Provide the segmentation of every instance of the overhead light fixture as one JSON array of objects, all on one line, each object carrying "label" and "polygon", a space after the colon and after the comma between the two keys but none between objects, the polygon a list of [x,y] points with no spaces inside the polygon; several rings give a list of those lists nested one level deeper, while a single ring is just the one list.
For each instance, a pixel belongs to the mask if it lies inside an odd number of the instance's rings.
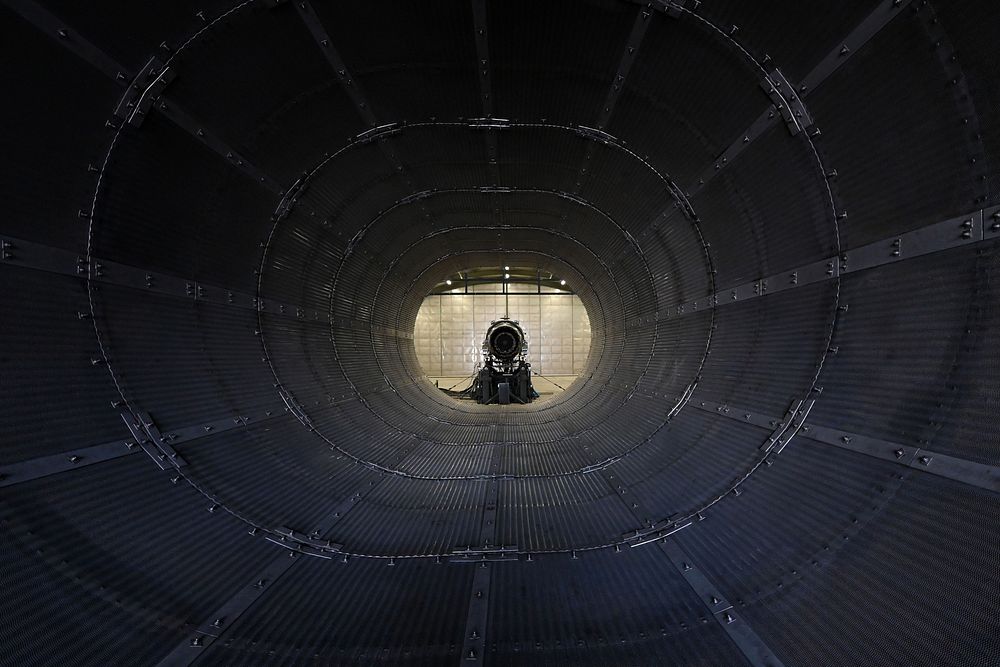
[{"label": "overhead light fixture", "polygon": [[446,282],[446,285],[452,285],[452,280],[448,279],[444,282]]},{"label": "overhead light fixture", "polygon": [[507,271],[511,270],[510,269],[510,267],[508,266],[504,266],[504,270]]},{"label": "overhead light fixture", "polygon": [[560,285],[566,286],[566,281],[567,280],[564,279],[560,280]]},{"label": "overhead light fixture", "polygon": [[509,279],[510,278],[510,274],[509,273],[505,273],[504,276],[505,279]]}]

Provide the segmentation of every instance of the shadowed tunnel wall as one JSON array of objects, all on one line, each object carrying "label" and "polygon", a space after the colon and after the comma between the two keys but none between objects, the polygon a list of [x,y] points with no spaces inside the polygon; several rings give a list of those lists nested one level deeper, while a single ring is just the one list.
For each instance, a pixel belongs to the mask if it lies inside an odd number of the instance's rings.
[{"label": "shadowed tunnel wall", "polygon": [[[4,217],[0,221],[0,582],[0,660],[5,664],[996,664],[998,655],[1000,473],[998,323],[1000,103],[997,8],[982,0],[814,2],[452,0],[420,3],[218,0],[141,3],[2,0]],[[530,406],[474,406],[445,397],[421,373],[412,337],[420,301],[446,275],[503,261],[568,278],[588,311],[593,341],[585,370],[567,392]]]}]

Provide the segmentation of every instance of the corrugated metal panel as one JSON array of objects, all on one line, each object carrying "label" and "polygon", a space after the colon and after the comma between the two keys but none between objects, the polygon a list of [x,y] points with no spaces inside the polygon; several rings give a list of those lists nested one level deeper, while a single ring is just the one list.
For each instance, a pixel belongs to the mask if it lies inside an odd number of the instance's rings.
[{"label": "corrugated metal panel", "polygon": [[[4,487],[1,662],[149,662],[190,645],[195,627],[220,635],[203,660],[214,663],[459,662],[477,611],[488,606],[479,659],[496,664],[738,664],[754,658],[733,626],[755,634],[789,664],[996,663],[996,495],[800,437],[765,464],[760,449],[770,432],[699,404],[726,403],[778,418],[820,378],[808,422],[996,464],[995,241],[932,254],[711,311],[679,312],[728,286],[835,253],[834,207],[848,247],[988,206],[997,134],[985,11],[964,0],[942,7],[940,22],[927,3],[911,3],[864,45],[839,54],[837,41],[874,6],[867,1],[841,11],[720,2],[694,10],[601,0],[546,5],[453,0],[430,7],[314,2],[330,44],[300,21],[309,7],[254,1],[215,21],[229,4],[90,11],[47,0],[56,18],[28,1],[15,4],[35,27],[4,13],[11,71],[5,231],[80,253],[89,221],[96,256],[177,277],[176,297],[101,282],[88,295],[76,278],[2,266],[5,437],[1,463],[107,442],[124,433],[110,405],[111,382],[88,321],[70,318],[94,302],[108,361],[132,407],[147,410],[166,438],[251,413],[250,423],[177,444],[186,466],[164,474],[145,455],[126,456]],[[595,343],[583,378],[557,399],[506,409],[458,403],[425,382],[409,335],[422,297],[446,274],[502,260],[530,262],[571,278],[590,316]],[[780,124],[760,134],[703,189],[695,182],[770,104],[759,80],[776,65],[795,83],[829,52],[840,67],[805,100],[821,130],[791,136]],[[103,125],[130,80],[98,83],[76,52],[113,80],[118,60],[140,66],[154,50],[177,71],[162,103],[140,126]],[[668,547],[617,545],[624,533],[710,504]],[[263,566],[293,563],[233,624],[210,617],[251,589]],[[222,300],[182,294],[187,280],[263,298],[266,313],[230,308]],[[485,543],[513,548],[489,567],[433,561]],[[596,123],[605,99],[617,100],[605,137],[573,126]],[[735,603],[736,627],[705,598],[706,586]],[[349,554],[308,552],[315,527]],[[295,531],[280,548],[246,532]],[[625,48],[628,33],[649,23],[636,54]],[[346,65],[342,73],[321,54],[335,46]],[[468,127],[492,108],[495,128]],[[356,140],[372,119],[388,125]],[[705,584],[673,557],[679,550]],[[698,191],[688,203],[673,183]],[[102,152],[116,139],[105,171]]]},{"label": "corrugated metal panel", "polygon": [[497,563],[490,593],[490,617],[486,662],[492,665],[586,665],[633,664],[744,665],[743,658],[715,622],[706,622],[703,606],[656,547],[610,552],[580,553],[575,561],[568,555],[540,559],[531,563]]},{"label": "corrugated metal panel", "polygon": [[474,570],[471,566],[400,561],[389,567],[386,561],[350,560],[347,564],[306,558],[284,577],[280,594],[262,599],[233,629],[225,641],[215,643],[204,659],[213,664],[283,664],[328,663],[432,665],[457,660]]},{"label": "corrugated metal panel", "polygon": [[[997,582],[995,526],[998,518],[995,495],[940,478],[918,475],[905,480],[876,519],[860,529],[828,561],[824,550],[817,554],[818,567],[810,563],[803,567],[813,570],[796,585],[787,585],[763,605],[749,605],[741,610],[767,641],[791,662],[802,664],[814,662],[878,664],[882,663],[994,665],[999,654],[994,639],[1000,629],[995,615]],[[830,543],[844,542],[838,535]]]},{"label": "corrugated metal panel", "polygon": [[260,540],[249,537],[241,524],[223,512],[208,514],[208,501],[185,484],[174,485],[143,456],[132,456],[4,490],[3,509],[3,585],[7,593],[1,600],[3,623],[0,657],[8,664],[48,663],[109,664],[126,656],[137,662],[153,662],[168,651],[191,625],[197,625],[223,599],[245,583],[275,551]]},{"label": "corrugated metal panel", "polygon": [[[543,118],[595,124],[607,91],[613,78],[637,9],[629,4],[609,1],[591,2],[584,13],[572,2],[535,3],[525,0],[488,6],[487,21],[489,26],[495,114],[500,117],[528,120]],[[530,71],[539,71],[540,75],[526,85],[525,74]],[[547,74],[540,73],[538,62],[546,61]]]},{"label": "corrugated metal panel", "polygon": [[[79,313],[89,313],[86,291],[81,280],[59,275],[0,265],[0,312],[0,402],[3,406],[4,422],[1,435],[0,460],[6,463],[20,461],[129,436],[111,402],[119,398],[105,365],[93,365],[92,360],[101,358],[91,319],[80,319]],[[25,304],[25,295],[31,295],[35,303]]]},{"label": "corrugated metal panel", "polygon": [[[739,26],[734,38],[759,59],[768,54],[781,68],[791,82],[800,82],[829,51],[841,48],[840,40],[857,26],[876,6],[878,0],[866,0],[838,6],[812,6],[792,0],[776,0],[765,5],[754,5],[734,0],[722,0],[706,4],[699,13],[721,26]],[[797,26],[794,30],[788,30],[787,25]]]},{"label": "corrugated metal panel", "polygon": [[689,183],[707,163],[756,118],[766,108],[767,99],[758,88],[758,78],[743,59],[711,35],[710,29],[693,20],[675,20],[657,12],[653,12],[650,25],[624,88],[609,129],[611,133],[624,138],[650,156],[654,165],[682,183]]},{"label": "corrugated metal panel", "polygon": [[808,99],[809,108],[822,132],[821,142],[825,155],[838,174],[835,184],[843,208],[849,213],[842,230],[845,247],[855,247],[941,219],[974,206],[975,178],[960,116],[956,113],[947,78],[919,16],[908,10],[857,52]]},{"label": "corrugated metal panel", "polygon": [[820,380],[824,390],[812,413],[816,423],[990,463],[997,464],[997,437],[988,414],[996,400],[992,337],[990,324],[994,319],[995,289],[990,282],[997,265],[997,244],[985,248],[961,248],[930,255],[917,262],[906,262],[848,276],[843,282],[842,302],[848,306],[834,342],[840,351],[831,359]]}]

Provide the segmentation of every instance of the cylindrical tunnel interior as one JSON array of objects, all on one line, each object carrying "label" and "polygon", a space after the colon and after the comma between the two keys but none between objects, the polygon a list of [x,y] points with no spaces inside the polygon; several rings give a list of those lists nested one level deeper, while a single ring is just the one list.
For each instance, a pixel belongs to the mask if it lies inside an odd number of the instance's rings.
[{"label": "cylindrical tunnel interior", "polygon": [[[453,0],[379,3],[314,0],[183,0],[149,3],[0,0],[4,73],[0,321],[0,563],[0,661],[4,664],[681,664],[686,665],[997,664],[1000,600],[1000,368],[997,361],[1000,252],[1000,101],[999,10],[986,0],[861,0],[849,3],[715,0]],[[484,405],[452,399],[426,378],[412,341],[421,301],[448,276],[499,261],[566,279],[587,310],[592,334],[587,364],[567,391],[528,405]]]}]

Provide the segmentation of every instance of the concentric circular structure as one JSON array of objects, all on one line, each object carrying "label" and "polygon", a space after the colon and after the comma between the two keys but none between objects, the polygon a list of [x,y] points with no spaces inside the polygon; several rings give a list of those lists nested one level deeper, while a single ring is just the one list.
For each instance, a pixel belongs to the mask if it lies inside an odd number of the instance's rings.
[{"label": "concentric circular structure", "polygon": [[525,333],[517,323],[511,320],[500,320],[492,324],[487,331],[485,342],[490,353],[500,359],[508,362],[514,359],[521,353],[525,343]]},{"label": "concentric circular structure", "polygon": [[[848,3],[715,0],[441,0],[435,2],[0,0],[6,86],[0,309],[0,543],[3,549],[0,664],[996,665],[1000,602],[1000,383],[998,319],[1000,103],[997,8],[983,0],[864,0]],[[503,263],[565,278],[586,308],[593,334],[586,368],[567,391],[532,404],[496,406],[453,400],[426,379],[412,337],[421,300],[448,275]],[[517,357],[525,332],[502,320],[486,333],[495,355]]]}]

